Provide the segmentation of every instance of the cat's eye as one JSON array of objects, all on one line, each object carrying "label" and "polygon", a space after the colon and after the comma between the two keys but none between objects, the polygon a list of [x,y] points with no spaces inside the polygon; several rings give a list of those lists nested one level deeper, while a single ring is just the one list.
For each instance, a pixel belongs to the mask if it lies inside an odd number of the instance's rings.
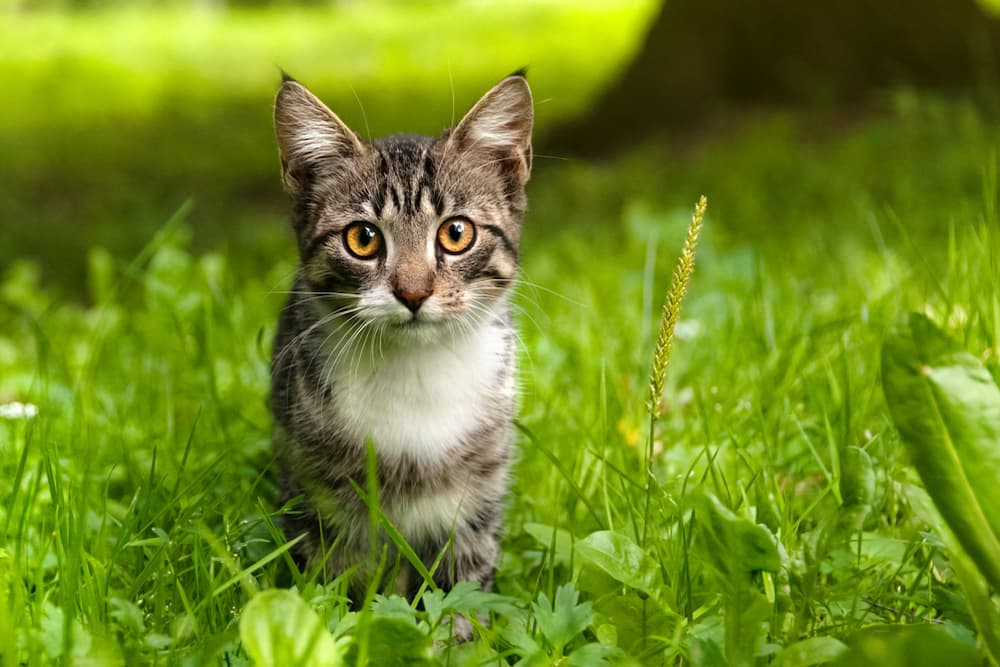
[{"label": "cat's eye", "polygon": [[356,257],[362,259],[370,259],[376,256],[382,248],[383,240],[380,230],[375,226],[366,222],[353,222],[344,230],[344,243],[349,252]]},{"label": "cat's eye", "polygon": [[453,218],[444,222],[439,228],[437,235],[438,243],[444,251],[453,254],[459,254],[467,250],[473,243],[476,235],[475,228],[472,222],[464,218]]}]

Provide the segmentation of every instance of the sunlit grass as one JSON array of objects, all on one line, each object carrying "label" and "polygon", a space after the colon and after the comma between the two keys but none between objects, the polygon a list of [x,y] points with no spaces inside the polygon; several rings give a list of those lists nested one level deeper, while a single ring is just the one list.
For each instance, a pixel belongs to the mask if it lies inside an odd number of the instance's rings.
[{"label": "sunlit grass", "polygon": [[[587,198],[603,191],[629,193],[655,170],[652,157],[636,155],[606,167],[551,166],[536,173],[523,245],[521,431],[496,596],[433,597],[424,612],[387,597],[361,618],[348,612],[342,586],[293,569],[278,525],[285,508],[276,508],[266,399],[268,344],[294,258],[276,245],[266,265],[219,253],[193,254],[183,218],[165,225],[134,258],[88,250],[88,307],[60,301],[46,289],[34,264],[8,267],[0,287],[0,402],[32,404],[38,415],[0,419],[0,592],[0,647],[18,660],[40,665],[75,650],[102,664],[239,662],[241,612],[256,591],[293,584],[350,658],[362,647],[372,659],[464,663],[493,657],[622,661],[626,664],[763,662],[761,645],[774,653],[807,638],[811,658],[839,654],[867,626],[942,623],[944,630],[923,629],[922,637],[957,656],[976,650],[974,632],[940,543],[910,501],[917,483],[885,412],[878,376],[878,347],[892,324],[908,309],[928,311],[996,369],[996,170],[954,137],[990,134],[989,125],[935,135],[945,110],[937,108],[933,126],[914,118],[863,126],[825,146],[787,142],[781,128],[763,125],[755,138],[686,156],[664,173],[676,192],[642,203],[628,193],[595,208]],[[698,264],[678,327],[652,450],[653,484],[645,476],[648,381],[661,297],[682,244],[694,197],[678,173],[689,173],[713,199],[700,240]],[[960,171],[935,190],[913,188],[925,175],[902,156],[883,160],[885,192],[872,192],[852,171],[865,172],[865,148],[906,141],[915,133],[924,138],[918,149]],[[874,486],[859,530],[844,531],[845,455],[856,445],[873,461]],[[493,623],[474,644],[446,650],[442,612],[486,610]],[[282,609],[259,603],[253,627],[280,627]],[[766,172],[778,153],[796,162],[795,174],[775,180]],[[819,207],[814,198],[829,187],[844,206]],[[773,554],[742,550],[779,543]],[[711,164],[754,166],[737,173]]]},{"label": "sunlit grass", "polygon": [[[863,644],[865,627],[884,626],[898,649],[919,639],[928,665],[944,650],[953,666],[977,648],[973,625],[941,539],[920,512],[922,494],[882,404],[878,352],[888,329],[909,309],[929,313],[999,376],[997,126],[970,104],[892,93],[884,115],[829,128],[819,116],[748,119],[693,147],[646,146],[602,165],[539,156],[532,177],[517,296],[520,327],[520,433],[495,596],[427,591],[422,609],[385,597],[359,615],[349,611],[342,584],[295,570],[282,535],[272,464],[267,396],[269,344],[295,260],[268,117],[279,64],[311,85],[359,131],[438,131],[497,78],[528,63],[542,132],[591,98],[627,57],[654,3],[363,3],[294,12],[40,14],[0,16],[0,70],[11,84],[0,116],[0,664],[247,664],[241,636],[263,638],[290,619],[332,632],[322,650],[379,664],[470,663],[762,664],[800,640],[785,664],[819,663]],[[677,327],[651,439],[649,433],[649,380],[661,305],[698,195],[713,202],[698,244],[698,264]],[[477,642],[448,650],[446,617],[453,612],[492,618]],[[856,446],[872,461],[872,488],[858,495],[852,489]]]},{"label": "sunlit grass", "polygon": [[[576,2],[537,0],[530,2],[420,2],[347,3],[303,9],[201,11],[121,9],[78,13],[0,13],[0,78],[8,82],[0,112],[0,259],[34,253],[40,245],[62,259],[50,269],[66,277],[83,269],[80,245],[100,244],[122,254],[138,250],[137,237],[147,237],[189,197],[197,201],[191,218],[198,229],[195,242],[226,240],[246,255],[257,242],[274,243],[284,229],[255,223],[283,210],[284,199],[274,177],[278,166],[270,113],[281,67],[309,86],[358,132],[375,137],[394,132],[439,133],[500,78],[527,65],[536,101],[537,132],[541,133],[591,100],[636,49],[654,2]],[[229,234],[234,216],[250,227],[241,235]],[[142,234],[119,234],[115,226],[123,221]],[[74,234],[63,233],[70,221]]]}]

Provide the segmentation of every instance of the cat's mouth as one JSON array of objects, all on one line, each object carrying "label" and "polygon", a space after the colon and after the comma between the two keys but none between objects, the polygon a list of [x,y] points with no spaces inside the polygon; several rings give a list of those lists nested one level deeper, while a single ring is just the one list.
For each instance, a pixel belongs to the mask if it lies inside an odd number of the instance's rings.
[{"label": "cat's mouth", "polygon": [[423,317],[418,317],[416,313],[412,317],[397,325],[400,329],[414,331],[425,331],[439,328],[443,323],[439,320],[434,320]]}]

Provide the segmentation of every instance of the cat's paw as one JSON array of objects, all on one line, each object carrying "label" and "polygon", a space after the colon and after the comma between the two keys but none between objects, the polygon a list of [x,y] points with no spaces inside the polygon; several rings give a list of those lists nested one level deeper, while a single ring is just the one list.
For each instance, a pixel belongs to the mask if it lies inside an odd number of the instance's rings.
[{"label": "cat's paw", "polygon": [[[463,643],[472,640],[474,635],[474,629],[473,625],[468,618],[460,614],[453,614],[450,619],[450,643],[455,644]],[[480,619],[480,625],[483,625],[483,619]]]}]

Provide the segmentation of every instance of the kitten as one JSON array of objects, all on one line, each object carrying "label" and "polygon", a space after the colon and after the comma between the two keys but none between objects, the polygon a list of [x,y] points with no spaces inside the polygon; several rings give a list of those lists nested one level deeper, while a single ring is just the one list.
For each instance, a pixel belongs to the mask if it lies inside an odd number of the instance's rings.
[{"label": "kitten", "polygon": [[519,71],[490,89],[455,127],[436,137],[394,135],[366,143],[304,86],[286,77],[275,99],[275,122],[284,186],[292,199],[300,263],[289,300],[282,311],[273,350],[271,399],[284,501],[301,498],[284,525],[289,538],[305,535],[296,547],[299,559],[321,559],[332,576],[356,566],[352,598],[362,592],[384,547],[390,556],[388,571],[403,563],[389,588],[412,597],[422,581],[380,530],[377,553],[369,554],[368,509],[352,483],[366,487],[366,442],[373,443],[377,459],[379,505],[386,518],[400,531],[429,570],[441,556],[433,577],[444,591],[463,579],[491,588],[498,553],[515,411],[515,335],[508,298],[517,273],[520,231],[531,164],[532,98],[525,77]]}]

